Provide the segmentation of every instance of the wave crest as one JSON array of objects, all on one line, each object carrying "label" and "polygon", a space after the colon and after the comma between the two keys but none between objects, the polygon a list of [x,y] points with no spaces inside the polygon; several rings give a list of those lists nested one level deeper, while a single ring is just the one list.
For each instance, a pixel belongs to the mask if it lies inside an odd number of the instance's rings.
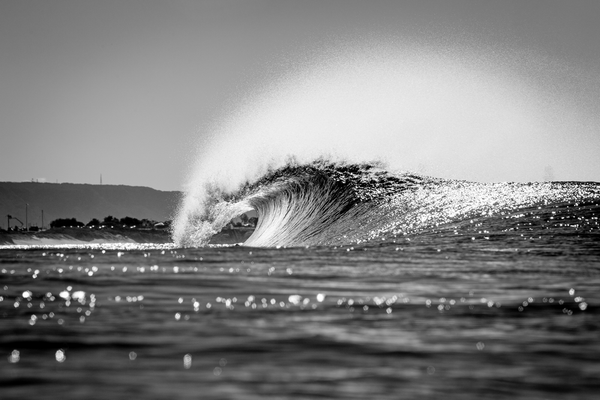
[{"label": "wave crest", "polygon": [[391,173],[376,163],[353,164],[320,159],[306,164],[299,164],[292,160],[282,168],[270,170],[255,182],[247,182],[237,190],[227,192],[215,185],[207,185],[202,199],[196,206],[181,216],[183,228],[175,238],[176,244],[183,246],[203,246],[233,218],[254,209],[258,215],[258,223],[254,232],[244,244],[251,246],[281,246],[334,245],[391,240],[400,235],[467,218],[496,215],[519,208],[543,204],[600,198],[599,184],[573,183],[480,183],[432,178],[409,173]]}]

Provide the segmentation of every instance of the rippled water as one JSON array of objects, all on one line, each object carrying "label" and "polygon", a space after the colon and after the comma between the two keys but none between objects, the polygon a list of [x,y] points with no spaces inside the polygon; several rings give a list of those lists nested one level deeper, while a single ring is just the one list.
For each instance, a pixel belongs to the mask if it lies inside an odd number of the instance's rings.
[{"label": "rippled water", "polygon": [[385,399],[410,398],[475,398],[570,399],[595,398],[600,388],[600,236],[598,228],[598,205],[582,210],[559,209],[560,222],[532,213],[516,214],[498,230],[496,219],[472,220],[376,244],[359,246],[264,249],[241,247],[176,248],[171,245],[112,245],[36,247],[6,247],[0,250],[0,386],[1,399],[181,398],[242,399],[288,398]]}]

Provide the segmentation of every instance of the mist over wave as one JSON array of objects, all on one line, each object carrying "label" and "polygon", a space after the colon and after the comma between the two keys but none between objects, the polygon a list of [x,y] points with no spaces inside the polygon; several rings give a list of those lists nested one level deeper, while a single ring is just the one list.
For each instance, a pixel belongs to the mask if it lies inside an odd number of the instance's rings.
[{"label": "mist over wave", "polygon": [[[559,126],[554,112],[535,87],[528,84],[498,57],[457,48],[452,51],[409,45],[372,44],[345,48],[319,55],[295,66],[286,75],[275,77],[272,82],[259,88],[230,110],[203,134],[187,185],[186,194],[175,221],[173,234],[176,242],[182,244],[205,243],[217,226],[226,224],[230,218],[255,207],[245,202],[223,205],[219,199],[235,193],[246,182],[255,182],[269,172],[286,166],[290,155],[300,164],[308,164],[322,157],[332,163],[358,164],[374,160],[383,161],[390,171],[407,170],[438,177],[482,181],[513,180],[516,175],[522,180],[538,180],[542,174],[546,154],[543,140],[549,125]],[[253,238],[254,244],[271,242]]]}]

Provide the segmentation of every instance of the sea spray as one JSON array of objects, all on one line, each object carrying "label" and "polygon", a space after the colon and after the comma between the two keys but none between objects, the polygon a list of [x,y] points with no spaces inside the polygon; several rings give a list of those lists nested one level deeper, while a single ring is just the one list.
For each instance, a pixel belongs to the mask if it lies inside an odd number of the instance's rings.
[{"label": "sea spray", "polygon": [[192,208],[185,210],[180,210],[180,217],[184,212],[185,217],[184,224],[180,220],[173,231],[173,238],[175,243],[182,246],[195,246],[207,244],[211,237],[217,233],[233,218],[240,215],[245,212],[252,210],[251,206],[244,202],[231,202],[226,199],[227,195],[224,191],[213,184],[207,183],[204,197],[198,199],[198,203]]},{"label": "sea spray", "polygon": [[536,84],[510,67],[507,55],[496,51],[480,52],[463,48],[438,48],[393,40],[344,45],[327,49],[291,66],[288,75],[273,77],[272,81],[254,89],[253,93],[241,93],[221,118],[199,133],[197,154],[192,162],[184,199],[175,218],[173,232],[176,243],[194,245],[188,238],[202,232],[211,232],[216,225],[203,223],[202,206],[212,196],[206,192],[207,185],[216,185],[225,192],[235,192],[245,181],[255,181],[265,174],[268,165],[277,168],[285,167],[288,154],[305,164],[324,155],[333,162],[347,161],[359,163],[376,159],[385,161],[391,170],[409,170],[442,178],[465,179],[474,181],[539,180],[550,159],[556,165],[568,163],[568,169],[580,159],[559,156],[549,137],[564,137],[585,124],[574,118],[573,106],[543,92]]}]

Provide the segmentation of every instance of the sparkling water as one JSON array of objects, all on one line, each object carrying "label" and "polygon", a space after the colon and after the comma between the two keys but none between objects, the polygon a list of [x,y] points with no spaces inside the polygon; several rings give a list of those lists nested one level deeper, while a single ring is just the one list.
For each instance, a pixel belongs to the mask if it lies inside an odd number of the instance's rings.
[{"label": "sparkling water", "polygon": [[240,246],[181,248],[171,245],[6,246],[0,249],[0,368],[1,399],[164,398],[258,399],[305,398],[362,399],[434,398],[595,399],[600,388],[600,228],[598,220],[600,209],[596,204],[555,205],[498,216],[456,221],[415,233],[401,233],[361,244],[278,248],[256,248]]}]

